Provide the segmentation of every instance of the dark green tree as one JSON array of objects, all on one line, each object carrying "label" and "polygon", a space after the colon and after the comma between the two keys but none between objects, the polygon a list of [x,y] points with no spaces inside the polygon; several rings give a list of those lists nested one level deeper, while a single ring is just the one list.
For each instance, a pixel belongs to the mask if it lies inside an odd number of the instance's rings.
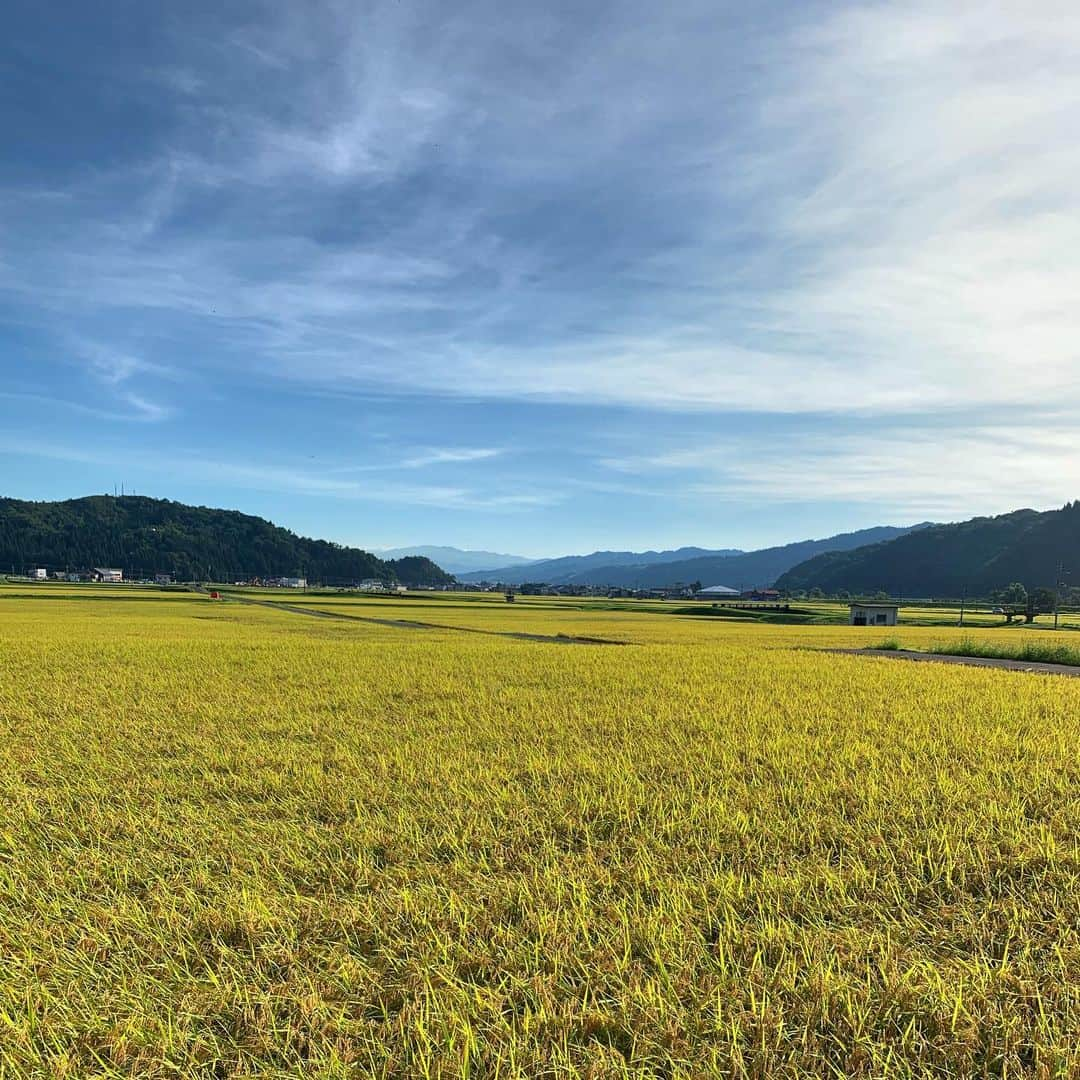
[{"label": "dark green tree", "polygon": [[1026,587],[1022,583],[1017,581],[994,593],[991,597],[994,602],[1004,607],[1023,608],[1027,606],[1028,595]]},{"label": "dark green tree", "polygon": [[1029,606],[1035,614],[1048,614],[1053,612],[1055,604],[1055,594],[1053,589],[1045,587],[1040,587],[1031,591],[1029,595]]}]

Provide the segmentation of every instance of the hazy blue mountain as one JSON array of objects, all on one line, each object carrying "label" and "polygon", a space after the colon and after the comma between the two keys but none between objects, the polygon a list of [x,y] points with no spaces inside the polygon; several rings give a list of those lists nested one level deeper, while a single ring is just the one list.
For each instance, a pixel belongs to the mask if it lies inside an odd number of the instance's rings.
[{"label": "hazy blue mountain", "polygon": [[[714,551],[691,548],[659,553],[599,552],[589,556],[549,560],[488,575],[488,579],[517,584],[525,581],[551,584],[606,585],[627,588],[655,588],[699,582],[704,586],[722,584],[735,588],[768,587],[786,571],[820,552],[846,550],[899,537],[920,526],[906,527],[879,526],[817,540],[807,540],[751,552],[730,549]],[[469,575],[465,579],[478,580],[485,575]]]},{"label": "hazy blue mountain", "polygon": [[910,527],[881,526],[816,540],[807,540],[727,557],[712,555],[662,564],[597,567],[578,577],[573,583],[602,585],[607,584],[632,588],[659,588],[672,585],[699,582],[704,586],[722,584],[735,589],[769,587],[788,569],[821,552],[846,550],[898,537],[911,531]]},{"label": "hazy blue mountain", "polygon": [[422,557],[430,559],[446,571],[456,575],[477,571],[489,570],[495,567],[513,567],[527,565],[536,561],[520,556],[479,550],[461,549],[455,547],[432,545],[417,545],[397,548],[377,550],[376,554],[385,559],[395,559],[405,557]]},{"label": "hazy blue mountain", "polygon": [[524,565],[504,565],[494,569],[485,568],[482,572],[458,574],[459,579],[465,581],[497,581],[508,584],[518,584],[525,581],[564,584],[578,581],[580,577],[596,567],[663,564],[704,556],[726,556],[742,554],[740,549],[706,549],[698,547],[683,547],[675,550],[637,552],[625,551],[599,551],[586,555],[576,555],[537,561]]},{"label": "hazy blue mountain", "polygon": [[1059,510],[1042,512],[1026,509],[993,517],[982,517],[959,523],[927,527],[911,535],[849,551],[823,553],[790,569],[777,583],[784,588],[869,593],[881,590],[896,596],[985,596],[1018,580],[1030,588],[1055,586],[1060,565],[1075,575],[1080,547],[1080,502],[1072,502]]}]

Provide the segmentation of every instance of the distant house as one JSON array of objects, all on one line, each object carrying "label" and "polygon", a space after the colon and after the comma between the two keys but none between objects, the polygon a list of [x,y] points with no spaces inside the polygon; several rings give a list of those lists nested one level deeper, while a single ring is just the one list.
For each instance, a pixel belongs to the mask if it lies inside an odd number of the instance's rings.
[{"label": "distant house", "polygon": [[849,605],[850,612],[849,624],[855,626],[897,626],[899,605],[886,603],[862,603],[854,602]]},{"label": "distant house", "polygon": [[159,574],[155,574],[154,580],[155,584],[162,586],[172,584],[172,576],[169,574]]},{"label": "distant house", "polygon": [[739,590],[718,584],[701,589],[696,595],[703,599],[732,599],[739,598],[741,594]]},{"label": "distant house", "polygon": [[380,579],[375,579],[369,578],[359,582],[359,590],[373,592],[381,592],[386,591],[386,584]]},{"label": "distant house", "polygon": [[741,595],[743,599],[755,601],[776,602],[780,600],[780,594],[778,590],[766,588],[764,589],[753,589],[744,591]]},{"label": "distant house", "polygon": [[303,577],[284,577],[280,579],[281,587],[297,589],[302,589],[307,587],[307,579]]},{"label": "distant house", "polygon": [[118,583],[123,581],[123,573],[121,569],[109,568],[94,568],[91,575],[93,581],[97,582]]},{"label": "distant house", "polygon": [[35,568],[32,573],[32,577],[36,580],[47,580],[48,576],[48,572],[46,568]]}]

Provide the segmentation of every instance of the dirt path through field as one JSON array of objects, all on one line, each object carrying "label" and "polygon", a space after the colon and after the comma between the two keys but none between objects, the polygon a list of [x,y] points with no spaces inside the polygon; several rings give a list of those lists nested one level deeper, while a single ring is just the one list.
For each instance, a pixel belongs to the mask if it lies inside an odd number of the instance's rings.
[{"label": "dirt path through field", "polygon": [[857,649],[834,648],[825,651],[846,655],[878,657],[887,659],[950,664],[978,667],[987,667],[1013,671],[1072,677],[1080,677],[1080,668],[1073,666],[999,658],[973,657],[959,655],[927,653],[907,650]]},{"label": "dirt path through field", "polygon": [[[524,632],[488,630],[480,628],[456,626],[411,620],[384,618],[324,611],[270,600],[261,600],[223,592],[222,596],[228,600],[312,617],[336,620],[355,621],[407,630],[443,630],[528,641],[572,645],[625,645],[630,643],[600,638],[563,635],[546,635]],[[208,590],[198,589],[202,593]]]}]

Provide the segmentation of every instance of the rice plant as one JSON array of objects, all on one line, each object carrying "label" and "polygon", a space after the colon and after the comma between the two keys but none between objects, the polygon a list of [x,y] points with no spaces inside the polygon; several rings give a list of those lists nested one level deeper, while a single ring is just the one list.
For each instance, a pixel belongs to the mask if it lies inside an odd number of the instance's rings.
[{"label": "rice plant", "polygon": [[[576,646],[319,619],[172,595],[145,602],[0,600],[0,1077],[867,1077],[1070,1076],[1080,1074],[1080,757],[1080,683],[937,665],[875,664],[804,647],[864,643],[856,627],[761,625],[613,612],[534,612],[545,631],[620,638],[634,647]],[[476,608],[487,625],[527,626],[521,612]],[[931,644],[933,631],[903,630],[914,646]]]}]

